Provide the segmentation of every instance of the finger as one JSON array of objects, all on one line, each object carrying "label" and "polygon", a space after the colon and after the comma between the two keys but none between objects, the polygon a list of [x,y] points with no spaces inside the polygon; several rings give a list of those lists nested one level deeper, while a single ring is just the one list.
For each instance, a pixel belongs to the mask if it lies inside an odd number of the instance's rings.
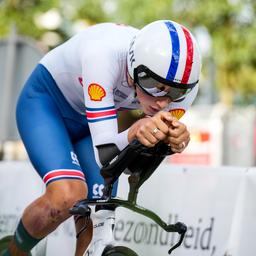
[{"label": "finger", "polygon": [[169,115],[168,112],[162,112],[161,114],[155,115],[156,116],[152,117],[152,121],[153,121],[155,125],[162,133],[167,134],[169,133],[169,124],[167,123],[172,122],[169,120],[172,120],[172,116]]},{"label": "finger", "polygon": [[176,118],[172,116],[170,112],[166,111],[160,111],[155,115],[153,116],[158,116],[164,121],[168,121],[173,122],[171,121],[178,120]]},{"label": "finger", "polygon": [[174,149],[183,151],[188,145],[190,141],[190,137],[188,140],[184,141],[181,143],[177,144],[173,143],[169,143],[169,145],[171,148],[175,148]]},{"label": "finger", "polygon": [[[170,121],[165,121],[165,122],[168,126],[169,127],[174,129],[179,126],[179,122],[180,123],[178,119],[176,117],[172,116],[172,120]],[[176,125],[173,125],[174,124]]]},{"label": "finger", "polygon": [[[160,127],[162,126],[158,126],[156,124],[154,129],[148,128],[151,129],[151,134],[152,132],[153,136],[159,140],[163,140],[166,139],[166,138],[168,134],[167,132],[167,134],[162,131],[161,129],[164,129]],[[167,129],[168,131],[168,128]]]},{"label": "finger", "polygon": [[173,152],[177,153],[181,153],[186,147],[187,146],[185,142],[182,143],[177,146],[178,145],[170,145],[171,148]]},{"label": "finger", "polygon": [[141,138],[137,137],[137,138],[141,144],[142,144],[147,147],[153,147],[155,144],[150,143],[148,140],[143,137]]},{"label": "finger", "polygon": [[154,114],[153,118],[157,118],[159,119],[167,125],[168,127],[171,126],[172,122],[178,119],[176,119],[176,118],[171,115],[172,114],[166,111],[160,111],[155,115]]},{"label": "finger", "polygon": [[148,121],[144,126],[144,132],[143,130],[144,134],[146,131],[151,134],[159,140],[163,140],[167,135],[169,132],[168,126],[158,117],[153,117],[148,120]]},{"label": "finger", "polygon": [[171,147],[172,152],[176,153],[180,153],[184,150],[182,150],[175,148]]},{"label": "finger", "polygon": [[174,144],[178,145],[182,143],[182,142],[186,142],[187,143],[190,139],[190,135],[187,131],[187,133],[184,133],[178,137],[177,138],[172,136],[168,136],[168,140],[170,144]]},{"label": "finger", "polygon": [[169,141],[177,144],[178,144],[184,141],[185,141],[189,140],[190,136],[190,134],[188,130],[185,130],[180,133],[179,134],[175,133],[169,133],[167,137],[171,140]]},{"label": "finger", "polygon": [[174,127],[178,127],[182,124],[177,118],[173,118],[172,123],[173,128]]},{"label": "finger", "polygon": [[154,129],[150,127],[151,128],[144,129],[143,132],[141,132],[140,136],[144,137],[150,144],[154,144],[154,145],[158,143],[161,139],[162,140],[166,139],[167,136],[160,130],[156,127]]},{"label": "finger", "polygon": [[168,130],[169,136],[177,138],[178,137],[183,133],[186,133],[187,131],[187,127],[185,125],[181,124],[179,126],[175,128],[171,127]]},{"label": "finger", "polygon": [[156,133],[160,132],[157,128],[149,125],[144,125],[146,126],[143,126],[138,130],[137,135],[136,137],[144,142],[147,141],[146,143],[149,144],[155,145],[158,141],[158,140],[154,135],[156,134],[153,134],[155,129],[156,129]]}]

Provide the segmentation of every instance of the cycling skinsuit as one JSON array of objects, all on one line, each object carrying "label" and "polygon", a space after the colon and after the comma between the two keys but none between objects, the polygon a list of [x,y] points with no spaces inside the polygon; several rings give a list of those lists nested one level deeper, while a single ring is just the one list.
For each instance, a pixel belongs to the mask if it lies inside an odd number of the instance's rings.
[{"label": "cycling skinsuit", "polygon": [[[47,186],[51,182],[62,179],[75,179],[86,180],[89,191],[88,198],[99,197],[102,193],[103,181],[99,171],[100,162],[96,146],[107,143],[114,143],[121,151],[128,143],[127,135],[128,130],[118,133],[117,115],[118,111],[126,109],[141,109],[133,88],[127,84],[127,70],[126,59],[130,42],[138,30],[132,27],[109,23],[103,23],[88,28],[74,36],[63,44],[50,51],[40,62],[27,81],[20,96],[17,106],[17,123],[20,134],[32,163]],[[177,117],[181,117],[193,102],[197,93],[198,85],[184,99],[178,102],[173,102],[169,105],[167,110]],[[186,67],[177,67],[181,69]]]}]

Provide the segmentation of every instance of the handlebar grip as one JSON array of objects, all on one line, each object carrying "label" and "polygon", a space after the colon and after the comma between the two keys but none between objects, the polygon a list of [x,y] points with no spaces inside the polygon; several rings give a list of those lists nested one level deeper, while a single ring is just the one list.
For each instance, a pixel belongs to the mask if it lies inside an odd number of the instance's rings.
[{"label": "handlebar grip", "polygon": [[176,232],[180,234],[182,234],[186,233],[187,229],[187,227],[184,223],[180,222],[175,223],[177,224],[172,224],[168,225],[166,229],[168,233],[169,232]]},{"label": "handlebar grip", "polygon": [[147,147],[142,144],[136,139],[134,139],[128,146],[129,148],[129,146],[135,149],[133,150],[138,150],[140,153],[149,155],[154,156],[162,156],[162,157],[174,154],[174,153],[168,145],[162,141],[160,141],[153,147]]},{"label": "handlebar grip", "polygon": [[91,213],[91,210],[89,206],[81,203],[79,203],[75,205],[70,209],[69,208],[69,213],[73,215],[79,215],[85,217],[90,217]]}]

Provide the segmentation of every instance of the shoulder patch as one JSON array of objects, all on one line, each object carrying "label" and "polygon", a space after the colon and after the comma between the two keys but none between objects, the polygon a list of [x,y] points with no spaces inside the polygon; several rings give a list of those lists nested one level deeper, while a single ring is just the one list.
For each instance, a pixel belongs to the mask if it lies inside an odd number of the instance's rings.
[{"label": "shoulder patch", "polygon": [[172,109],[171,111],[170,109],[170,113],[173,114],[171,115],[177,118],[178,119],[179,119],[185,114],[185,110],[183,109]]},{"label": "shoulder patch", "polygon": [[101,85],[94,83],[93,83],[89,85],[88,89],[88,93],[90,97],[91,100],[94,101],[101,101],[106,95],[106,93],[104,89]]}]

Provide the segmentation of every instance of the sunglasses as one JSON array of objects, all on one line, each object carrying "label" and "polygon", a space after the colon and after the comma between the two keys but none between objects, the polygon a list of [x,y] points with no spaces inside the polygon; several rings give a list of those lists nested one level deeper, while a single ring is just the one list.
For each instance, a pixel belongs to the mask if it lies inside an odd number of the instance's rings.
[{"label": "sunglasses", "polygon": [[141,65],[134,69],[134,82],[145,92],[151,96],[156,97],[168,97],[173,101],[177,101],[185,97],[194,87],[198,82],[198,81],[194,83],[190,84],[182,84],[174,82],[164,79],[161,77],[157,75],[146,67],[142,65]]}]

